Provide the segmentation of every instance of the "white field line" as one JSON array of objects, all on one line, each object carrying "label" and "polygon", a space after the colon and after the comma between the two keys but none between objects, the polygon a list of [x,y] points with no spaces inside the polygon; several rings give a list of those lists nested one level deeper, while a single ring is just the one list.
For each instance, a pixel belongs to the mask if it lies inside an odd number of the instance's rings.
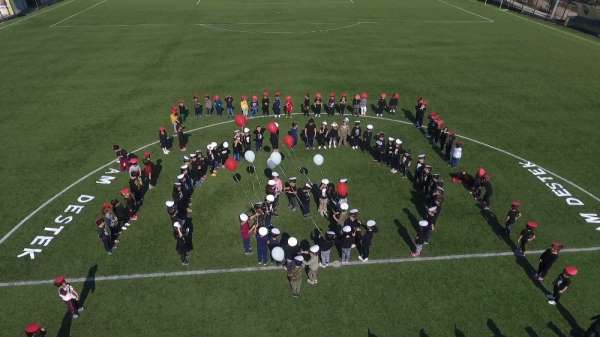
[{"label": "white field line", "polygon": [[40,10],[39,12],[31,15],[28,15],[21,19],[13,19],[14,21],[0,27],[0,31],[10,26],[20,24],[30,19],[43,15],[63,6],[64,6],[75,1],[76,0],[70,0],[53,6],[49,8]]},{"label": "white field line", "polygon": [[[92,171],[74,182],[53,196],[37,208],[31,212],[16,225],[6,234],[0,239],[0,244],[2,244],[31,218],[38,213],[56,199],[78,184],[92,175],[114,163],[114,160]],[[458,137],[465,139],[505,154],[513,158],[523,161],[527,161],[526,159],[507,151],[469,137],[457,134]],[[600,198],[594,195],[580,186],[565,178],[536,164],[540,168],[557,178],[569,184],[598,202],[600,202]],[[189,130],[185,133],[189,133],[233,122],[231,119],[226,121],[220,122],[204,126]],[[381,117],[363,116],[365,118],[382,120],[394,122],[400,124],[413,125],[411,122]],[[140,147],[132,152],[137,152],[159,143],[155,141]],[[266,118],[271,116],[258,116],[250,118],[253,119]],[[302,113],[294,113],[294,115],[299,115]]]},{"label": "white field line", "polygon": [[[16,225],[6,234],[0,239],[0,244],[4,243],[16,231],[25,224],[28,220],[50,204],[53,201],[68,191],[72,188],[91,176],[102,170],[115,163],[115,160],[111,160],[111,161],[101,166],[85,175],[74,182],[53,196],[37,208],[31,212]],[[216,123],[201,127],[189,130],[185,133],[189,133],[208,128],[228,123],[233,121],[230,120],[222,122]],[[158,141],[154,141],[138,148],[131,152],[138,152],[149,147],[159,143]],[[260,118],[264,116],[258,116]]]},{"label": "white field line", "polygon": [[495,22],[494,21],[493,19],[486,17],[468,10],[461,7],[447,2],[443,0],[437,0],[437,1],[446,5],[452,7],[461,11],[468,14],[478,17],[491,23]]},{"label": "white field line", "polygon": [[234,29],[222,27],[216,26],[218,25],[200,23],[202,24],[195,24],[196,26],[200,26],[211,30],[220,31],[242,33],[249,33],[272,34],[302,34],[321,33],[340,30],[349,29],[358,26],[362,24],[375,24],[375,22],[356,22],[351,24],[327,29],[314,30],[308,31],[264,31],[242,30]]},{"label": "white field line", "polygon": [[77,16],[94,8],[104,3],[109,0],[103,0],[99,2],[86,8],[71,15],[49,26],[51,28]]},{"label": "white field line", "polygon": [[554,31],[561,33],[568,36],[579,40],[584,41],[595,46],[600,46],[600,44],[595,41],[573,33],[567,31],[563,29],[559,29],[551,26],[551,24],[547,24],[539,22],[534,19],[527,18],[519,14],[515,14],[508,10],[503,11],[503,12],[512,16],[528,22],[548,29]]},{"label": "white field line", "polygon": [[[89,280],[100,281],[135,280],[142,279],[165,278],[188,276],[195,276],[221,274],[257,272],[267,271],[282,270],[281,266],[267,266],[265,267],[245,267],[214,269],[205,269],[171,272],[163,272],[115,275],[105,276],[97,276]],[[459,260],[493,258],[498,257],[515,256],[515,253],[510,251],[499,252],[464,254],[426,257],[418,257],[396,258],[370,260],[367,262],[352,261],[348,266],[357,266],[387,264],[395,264],[417,262]],[[4,282],[0,283],[0,288],[4,288],[52,284],[54,280],[26,280],[22,281]],[[569,248],[561,250],[561,253],[570,253],[593,252],[600,251],[600,247],[589,247],[585,248]],[[74,283],[82,283],[86,281],[86,277],[68,278],[69,282]],[[526,252],[527,255],[541,254],[545,250],[535,250]]]},{"label": "white field line", "polygon": [[[593,194],[582,187],[571,181],[561,176],[556,173],[541,166],[537,164],[535,165],[540,168],[549,174],[559,179],[577,189],[583,193],[587,195],[596,201],[600,202],[600,197]],[[529,160],[517,155],[510,152],[483,142],[463,135],[457,134],[456,136],[483,146],[497,151],[516,159],[523,161],[529,162]],[[403,124],[408,124],[413,125],[412,123],[404,121],[381,117],[363,116],[369,118],[385,120]]]},{"label": "white field line", "polygon": [[[194,26],[202,26],[211,29],[223,31],[250,33],[291,34],[302,34],[320,32],[322,31],[306,31],[302,32],[284,31],[272,32],[255,31],[231,29],[219,27],[224,25],[235,26],[276,25],[288,24],[289,23],[271,22],[240,22],[238,23],[202,23],[188,24]],[[147,27],[155,27],[178,26],[180,24],[162,23],[140,23],[138,24],[100,24],[90,25],[86,24],[70,25],[57,25],[53,28],[124,28]],[[493,22],[481,20],[394,20],[393,23],[433,24],[489,24]],[[330,25],[333,23],[313,22],[307,22],[301,24],[312,25]],[[374,24],[383,23],[383,21],[360,21],[359,24]],[[351,28],[347,26],[342,27],[335,27],[328,30],[337,30]],[[358,25],[355,23],[350,26]]]}]

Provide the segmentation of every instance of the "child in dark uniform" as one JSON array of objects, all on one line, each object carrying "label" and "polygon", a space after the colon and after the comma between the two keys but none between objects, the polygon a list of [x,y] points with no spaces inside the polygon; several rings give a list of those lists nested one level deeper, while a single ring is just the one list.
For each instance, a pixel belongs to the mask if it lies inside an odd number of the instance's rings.
[{"label": "child in dark uniform", "polygon": [[353,115],[356,116],[360,115],[360,94],[356,94],[353,99],[352,104],[353,110]]},{"label": "child in dark uniform", "polygon": [[543,281],[548,272],[554,263],[555,263],[559,256],[560,251],[563,247],[562,243],[557,241],[553,241],[551,247],[545,250],[540,257],[539,261],[538,270],[535,276],[538,281]]},{"label": "child in dark uniform", "polygon": [[262,101],[261,100],[262,106],[262,114],[265,115],[269,115],[270,101],[269,97],[269,93],[266,91],[264,91]]},{"label": "child in dark uniform", "polygon": [[304,97],[304,99],[301,109],[305,117],[309,116],[310,110],[310,97],[309,93],[306,93]]},{"label": "child in dark uniform", "polygon": [[421,96],[417,97],[417,100],[415,108],[415,125],[417,128],[421,128],[423,124],[424,115],[425,115],[427,107],[427,103],[426,102]]},{"label": "child in dark uniform", "polygon": [[331,116],[335,113],[336,108],[336,104],[335,93],[331,93],[329,99],[327,103],[326,110],[327,114]]},{"label": "child in dark uniform", "polygon": [[233,117],[234,111],[234,100],[232,96],[230,95],[229,95],[225,98],[226,110],[227,108],[228,117]]},{"label": "child in dark uniform", "polygon": [[321,94],[317,92],[315,96],[315,99],[313,105],[313,112],[315,117],[320,117],[320,115],[322,108],[323,104],[322,103],[322,99]]},{"label": "child in dark uniform", "polygon": [[222,116],[223,112],[223,103],[219,95],[215,95],[214,98],[214,107],[216,111],[218,116]]},{"label": "child in dark uniform", "polygon": [[363,262],[367,262],[369,257],[370,248],[374,234],[377,232],[376,222],[373,220],[368,220],[366,224],[366,229],[365,234],[362,235],[361,240],[361,251],[358,258]]},{"label": "child in dark uniform", "polygon": [[567,291],[571,283],[570,278],[578,274],[578,269],[574,266],[566,266],[561,274],[556,279],[553,284],[553,294],[548,296],[548,303],[552,305],[556,305],[559,301],[562,294]]},{"label": "child in dark uniform", "polygon": [[362,145],[361,149],[370,153],[371,151],[371,141],[373,137],[373,126],[372,124],[368,124],[365,131],[364,131],[362,139]]},{"label": "child in dark uniform", "polygon": [[339,101],[338,102],[337,109],[340,115],[343,116],[345,113],[347,106],[348,101],[347,98],[347,93],[343,92],[340,97]]},{"label": "child in dark uniform", "polygon": [[265,129],[260,126],[257,126],[254,132],[255,142],[255,150],[257,151],[261,151],[263,142]]},{"label": "child in dark uniform", "polygon": [[526,244],[532,241],[535,240],[536,236],[535,234],[535,230],[538,226],[537,222],[532,221],[528,221],[525,229],[522,230],[518,239],[517,242],[519,246],[518,251],[517,253],[522,256],[524,256],[526,251]]},{"label": "child in dark uniform", "polygon": [[361,135],[362,133],[360,125],[360,121],[355,121],[355,126],[352,128],[350,138],[351,136],[351,143],[352,149],[356,150],[360,147],[361,141]]},{"label": "child in dark uniform", "polygon": [[168,136],[165,128],[164,127],[160,127],[159,132],[159,140],[161,147],[162,150],[165,155],[169,154],[170,151],[168,149]]},{"label": "child in dark uniform", "polygon": [[276,118],[280,118],[281,116],[281,108],[282,110],[281,104],[281,100],[278,92],[276,92],[275,95],[274,101],[272,106],[274,115]]},{"label": "child in dark uniform", "polygon": [[194,112],[196,117],[199,118],[202,116],[202,109],[203,107],[201,102],[200,101],[199,96],[195,95],[193,97],[193,102]]},{"label": "child in dark uniform", "polygon": [[186,147],[187,143],[186,138],[184,132],[185,127],[184,127],[182,123],[177,123],[176,125],[176,129],[179,145],[180,151],[185,152],[183,151],[187,151]]},{"label": "child in dark uniform", "polygon": [[513,226],[520,217],[521,217],[520,206],[521,205],[519,201],[513,201],[511,204],[511,208],[507,213],[507,215],[505,221],[505,231],[507,236],[511,235],[512,224]]},{"label": "child in dark uniform", "polygon": [[386,96],[388,94],[384,93],[381,93],[378,100],[377,105],[376,117],[381,117],[383,116],[383,112],[387,109]]},{"label": "child in dark uniform", "polygon": [[299,191],[298,196],[300,203],[300,208],[302,212],[304,217],[306,217],[310,216],[310,204],[312,189],[312,185],[308,183],[306,183],[304,187]]},{"label": "child in dark uniform", "polygon": [[397,107],[399,103],[400,94],[398,93],[394,93],[391,97],[389,101],[388,106],[389,111],[391,114],[395,114]]}]

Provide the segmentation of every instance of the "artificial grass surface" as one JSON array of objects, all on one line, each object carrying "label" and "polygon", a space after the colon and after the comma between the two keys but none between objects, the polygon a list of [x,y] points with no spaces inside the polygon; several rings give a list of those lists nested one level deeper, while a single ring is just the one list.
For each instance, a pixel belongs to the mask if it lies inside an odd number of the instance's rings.
[{"label": "artificial grass surface", "polygon": [[[32,210],[72,182],[113,158],[111,146],[115,142],[131,150],[155,140],[158,126],[168,124],[167,108],[179,97],[190,101],[193,92],[235,96],[258,94],[265,88],[293,95],[298,109],[304,91],[370,91],[371,101],[381,91],[400,91],[402,108],[411,111],[415,95],[424,95],[452,129],[533,161],[569,179],[595,194],[600,194],[593,170],[598,163],[596,113],[600,104],[594,84],[599,74],[596,61],[600,48],[596,40],[583,41],[533,25],[475,2],[454,0],[449,3],[494,20],[494,24],[438,1],[387,1],[259,3],[206,0],[196,6],[194,1],[108,1],[52,27],[48,27],[93,5],[96,1],[78,0],[0,31],[2,75],[0,94],[2,121],[0,129],[5,141],[0,168],[2,215],[1,231],[3,235]],[[58,273],[84,277],[90,265],[99,264],[99,275],[180,270],[163,206],[178,168],[180,155],[174,151],[165,160],[159,186],[147,195],[140,219],[123,237],[122,244],[113,257],[105,256],[92,224],[101,202],[113,197],[126,180],[121,176],[110,185],[95,185],[98,172],[44,208],[3,244],[0,250],[1,281],[50,278]],[[522,273],[512,273],[514,262],[498,263],[485,261],[475,287],[466,288],[469,298],[423,293],[406,301],[375,301],[369,296],[395,291],[392,281],[378,280],[376,289],[356,285],[354,291],[372,301],[363,307],[356,302],[354,312],[368,307],[379,320],[372,326],[375,335],[416,335],[422,326],[431,335],[453,335],[453,322],[476,321],[465,325],[464,334],[478,336],[487,333],[484,314],[496,311],[514,312],[514,302],[540,306],[547,315],[556,315],[533,290],[515,299],[500,291],[492,296],[482,285],[511,274],[507,284],[532,288]],[[406,257],[418,212],[409,183],[370,161],[366,155],[346,149],[321,151],[327,160],[322,173],[310,163],[313,153],[300,150],[282,164],[288,175],[302,165],[309,167],[311,179],[348,177],[351,181],[351,202],[368,218],[376,219],[381,226],[372,251],[373,258]],[[597,202],[570,186],[564,185],[587,205],[583,208],[569,207],[519,165],[515,159],[467,141],[462,166],[472,171],[482,164],[492,172],[495,192],[492,210],[502,219],[512,198],[524,201],[524,219],[534,219],[542,224],[533,248],[542,248],[559,238],[572,248],[598,245],[598,232],[580,219],[578,212],[597,210]],[[239,185],[223,172],[209,180],[194,194],[195,247],[191,268],[221,268],[255,265],[255,258],[242,256],[236,217],[254,196],[244,194],[255,178],[245,174]],[[425,248],[424,255],[438,255],[505,251],[509,247],[496,236],[464,189],[449,183],[449,169],[432,150],[420,133],[410,126],[364,118],[363,124],[371,123],[388,134],[401,137],[414,154],[426,152],[435,169],[446,178],[447,200],[431,245]],[[56,327],[63,311],[51,287],[2,289],[7,301],[40,312],[23,317],[11,311],[8,331],[17,331],[27,320],[38,319]],[[83,192],[97,197],[33,262],[16,258],[17,254]],[[230,331],[207,330],[195,335],[258,335],[264,330],[235,306],[254,308],[257,290],[225,297],[210,314],[241,317],[240,325],[225,326]],[[162,301],[151,295],[168,286],[168,280],[154,280],[141,287],[137,281],[123,282],[132,291],[113,290],[128,302],[147,297],[146,317],[177,314],[157,308]],[[101,299],[90,298],[90,312],[73,326],[80,336],[106,321],[95,310],[116,318],[123,313],[110,294]],[[582,321],[599,309],[584,299],[594,297],[594,287],[577,277],[577,287],[565,297],[574,316]],[[237,288],[238,275],[173,281],[185,284],[190,294]],[[229,139],[234,123],[192,133],[190,149],[202,147],[209,141]],[[275,224],[295,235],[307,238],[313,224],[285,210]],[[316,335],[363,335],[369,326],[348,321]],[[390,312],[406,313],[426,300],[421,316],[439,325],[431,329],[419,319],[396,323]],[[506,314],[503,319],[491,317],[505,335],[524,335],[523,324]],[[352,279],[387,277],[383,266],[342,270],[340,275],[353,274]],[[319,297],[323,302],[336,303],[349,295],[326,281],[318,289],[333,290]],[[431,273],[445,274],[464,262],[442,262],[418,272],[426,280]],[[598,254],[566,255],[560,263],[573,260],[587,270]],[[247,283],[269,287],[268,272],[238,276]],[[283,285],[273,297],[276,312],[284,316],[286,289]],[[539,336],[548,335],[542,313],[531,319]],[[165,335],[169,320],[152,319],[149,329]],[[395,280],[412,279],[403,269],[425,267],[391,266]],[[188,129],[222,121],[216,117],[189,121]],[[113,335],[145,335],[146,331],[122,326]],[[276,331],[288,329],[289,315],[270,324]],[[487,294],[494,306],[480,308],[478,300]],[[313,317],[308,305],[297,309],[306,320]],[[264,167],[267,155],[259,155],[256,165]],[[439,307],[436,319],[424,314]],[[408,120],[401,109],[393,119]],[[557,315],[556,323],[564,332],[566,325]],[[157,158],[163,157],[156,146],[150,148]],[[446,288],[456,284],[439,277]],[[258,119],[249,124],[266,123],[268,119]],[[179,301],[171,305],[195,306]],[[209,315],[201,329],[213,321]],[[43,305],[29,299],[44,299]],[[340,312],[331,319],[342,320]]]}]

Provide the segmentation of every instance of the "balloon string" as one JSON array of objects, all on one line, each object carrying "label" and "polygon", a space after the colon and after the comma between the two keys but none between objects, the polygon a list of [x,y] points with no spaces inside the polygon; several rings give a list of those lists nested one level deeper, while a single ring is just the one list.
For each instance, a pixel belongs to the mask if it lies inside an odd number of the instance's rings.
[{"label": "balloon string", "polygon": [[[309,218],[318,231],[323,235],[323,233],[320,227],[318,226],[311,213],[309,213]],[[289,179],[289,176],[286,174],[285,169],[284,169],[282,164],[279,165],[283,174]],[[300,205],[302,202],[296,193],[295,197],[297,200]],[[311,184],[312,185],[313,185],[309,178],[307,176],[307,178]]]}]

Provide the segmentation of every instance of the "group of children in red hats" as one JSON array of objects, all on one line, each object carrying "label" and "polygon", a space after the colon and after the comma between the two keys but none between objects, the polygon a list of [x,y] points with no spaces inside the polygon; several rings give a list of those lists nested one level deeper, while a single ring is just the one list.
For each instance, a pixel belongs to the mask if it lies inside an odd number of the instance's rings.
[{"label": "group of children in red hats", "polygon": [[150,152],[144,152],[144,156],[142,165],[140,165],[140,160],[136,154],[130,153],[118,145],[114,145],[113,149],[117,158],[121,171],[127,172],[129,180],[128,187],[122,188],[119,192],[120,197],[103,203],[100,213],[95,222],[96,230],[106,252],[111,255],[118,246],[121,233],[129,228],[131,222],[138,220],[138,212],[143,203],[145,193],[156,185],[160,166],[156,164],[152,161]]}]

